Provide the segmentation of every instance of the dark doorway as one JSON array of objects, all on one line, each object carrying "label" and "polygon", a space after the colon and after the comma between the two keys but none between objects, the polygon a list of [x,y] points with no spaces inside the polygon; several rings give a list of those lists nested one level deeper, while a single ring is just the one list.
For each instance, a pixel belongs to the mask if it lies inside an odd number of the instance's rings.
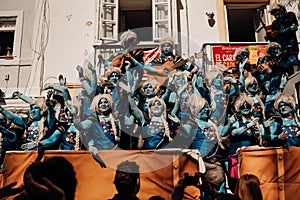
[{"label": "dark doorway", "polygon": [[229,41],[232,42],[254,42],[256,41],[255,37],[255,33],[253,17],[257,11],[256,9],[227,9],[228,23],[229,37]]},{"label": "dark doorway", "polygon": [[148,29],[140,29],[143,28],[148,27],[152,27],[152,10],[131,10],[129,11],[121,11],[121,15],[120,19],[121,21],[120,25],[121,24],[120,28],[121,28],[120,32],[127,31],[125,30],[132,29],[130,30],[137,29],[141,31],[135,31],[140,41],[152,41],[152,30]]}]

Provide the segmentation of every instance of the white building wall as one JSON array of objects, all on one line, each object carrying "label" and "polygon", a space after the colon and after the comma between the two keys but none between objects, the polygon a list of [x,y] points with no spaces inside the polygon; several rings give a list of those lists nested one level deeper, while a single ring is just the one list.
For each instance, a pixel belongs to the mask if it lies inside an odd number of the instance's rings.
[{"label": "white building wall", "polygon": [[24,12],[23,21],[23,31],[22,40],[21,53],[22,61],[25,62],[31,61],[32,56],[32,52],[30,49],[30,44],[33,39],[31,36],[32,36],[33,31],[33,27],[32,25],[34,21],[35,13],[35,4],[36,0],[28,0],[24,1],[14,0],[0,0],[0,11],[22,11]]},{"label": "white building wall", "polygon": [[[24,88],[30,83],[28,82],[31,69],[32,59],[33,55],[32,44],[33,39],[32,35],[34,31],[32,24],[34,24],[35,12],[35,4],[36,0],[28,0],[24,1],[14,0],[0,0],[0,11],[22,11],[23,13],[22,33],[21,44],[20,58],[12,60],[0,60],[0,87],[6,94],[6,96],[10,96],[12,92],[18,90],[24,93]],[[5,82],[4,77],[8,74],[9,76],[9,80]]]},{"label": "white building wall", "polygon": [[[89,60],[93,59],[92,47],[94,40],[95,14],[96,7],[95,4],[95,0],[79,0],[75,1],[69,0],[59,1],[61,0],[53,0],[49,2],[50,4],[50,15],[51,17],[49,37],[49,43],[47,47],[45,58],[45,71],[44,80],[50,82],[56,82],[56,78],[60,73],[66,76],[68,82],[78,82],[78,76],[75,68],[78,64],[82,64],[85,58],[85,54],[89,54]],[[218,41],[217,21],[214,27],[209,27],[207,20],[206,12],[214,12],[216,15],[215,1],[207,0],[181,0],[183,8],[180,12],[180,26],[182,38],[181,39],[182,50],[181,51],[183,56],[187,57],[200,50],[202,43],[209,42]],[[92,25],[88,26],[87,22],[92,22]],[[186,25],[188,21],[189,26]]]},{"label": "white building wall", "polygon": [[93,60],[93,51],[92,53],[94,38],[95,13],[96,11],[95,0],[52,0],[49,1],[50,9],[50,22],[49,41],[45,55],[45,69],[44,82],[57,82],[57,77],[61,74],[67,77],[67,82],[78,82],[78,76],[76,71],[76,67],[78,64],[82,64],[86,54],[88,53]]},{"label": "white building wall", "polygon": [[[61,74],[67,77],[67,82],[74,82],[79,83],[77,72],[75,68],[78,64],[82,64],[87,55],[89,60],[93,60],[94,57],[93,50],[96,7],[96,0],[39,0],[41,1],[31,0],[22,1],[16,0],[0,0],[0,6],[2,11],[20,10],[24,12],[23,32],[21,50],[21,58],[20,65],[8,66],[4,67],[0,65],[1,70],[0,79],[0,88],[6,88],[7,97],[14,91],[18,90],[26,94],[35,96],[39,95],[40,77],[42,66],[44,66],[44,75],[43,82],[57,82],[57,77]],[[203,42],[212,41],[218,41],[217,21],[214,27],[209,27],[207,20],[206,12],[212,12],[216,13],[214,1],[208,0],[181,0],[184,9],[180,11],[180,22],[182,54],[185,58],[199,51]],[[46,15],[46,19],[49,23],[49,30],[48,34],[44,32],[44,38],[47,37],[48,41],[45,45],[44,64],[42,63],[41,52],[41,25],[43,2],[47,2]],[[10,79],[7,83],[3,81],[6,73],[10,73]],[[20,74],[19,79],[16,74]]]},{"label": "white building wall", "polygon": [[[215,1],[211,0],[181,0],[183,5],[184,9],[180,11],[181,19],[181,27],[182,37],[181,41],[182,49],[182,53],[184,57],[188,57],[194,53],[199,52],[204,42],[214,42],[219,41],[216,11]],[[212,27],[209,26],[207,21],[208,17],[206,16],[206,12],[214,12],[215,15],[214,18],[216,21],[215,25]],[[187,25],[188,22],[188,27]]]}]

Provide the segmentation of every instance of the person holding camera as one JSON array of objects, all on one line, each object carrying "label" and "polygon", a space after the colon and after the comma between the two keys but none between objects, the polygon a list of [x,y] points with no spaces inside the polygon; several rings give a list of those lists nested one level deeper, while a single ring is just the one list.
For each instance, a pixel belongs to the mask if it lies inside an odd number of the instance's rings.
[{"label": "person holding camera", "polygon": [[187,186],[193,186],[199,189],[200,192],[204,192],[206,194],[205,197],[206,199],[215,200],[240,200],[240,199],[237,195],[228,193],[221,193],[216,190],[206,178],[204,174],[198,172],[193,175],[191,175],[188,173],[184,173],[184,175],[180,178],[175,187],[172,193],[172,200],[182,200],[184,196],[184,191]]}]

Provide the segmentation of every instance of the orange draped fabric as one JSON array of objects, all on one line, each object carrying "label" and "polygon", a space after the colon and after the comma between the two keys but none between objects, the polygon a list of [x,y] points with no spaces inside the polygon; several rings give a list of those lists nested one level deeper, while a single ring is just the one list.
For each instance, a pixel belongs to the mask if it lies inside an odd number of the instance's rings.
[{"label": "orange draped fabric", "polygon": [[[134,161],[140,166],[141,188],[137,196],[142,200],[147,200],[150,196],[159,195],[166,199],[170,199],[171,193],[179,178],[183,176],[183,172],[193,174],[199,171],[199,165],[197,160],[178,150],[137,151],[113,150],[105,150],[99,151],[99,155],[104,161],[108,168],[101,168],[99,164],[94,160],[89,151],[45,151],[44,158],[55,156],[62,156],[72,163],[76,172],[76,177],[78,182],[76,192],[76,200],[105,200],[113,197],[116,192],[113,182],[116,166],[120,163],[126,160],[130,161]],[[28,165],[34,161],[37,156],[37,152],[30,152],[7,152],[4,162],[4,167],[2,171],[2,187],[17,180],[18,184],[16,187],[23,185],[23,177],[24,171]],[[199,199],[200,191],[193,187],[187,187],[185,191],[185,199]]]},{"label": "orange draped fabric", "polygon": [[253,174],[257,176],[260,180],[263,197],[264,200],[272,200],[276,199],[281,200],[299,200],[300,182],[300,148],[291,146],[287,149],[282,148],[278,147],[276,148],[250,147],[243,149],[239,152],[239,170],[240,176],[244,174]]}]

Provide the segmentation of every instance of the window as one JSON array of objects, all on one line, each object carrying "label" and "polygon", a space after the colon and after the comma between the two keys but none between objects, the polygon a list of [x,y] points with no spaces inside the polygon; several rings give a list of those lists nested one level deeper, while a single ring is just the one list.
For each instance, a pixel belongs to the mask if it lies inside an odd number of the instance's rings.
[{"label": "window", "polygon": [[97,40],[113,40],[111,41],[117,40],[118,22],[118,12],[119,0],[99,0],[98,10],[97,21],[98,19],[97,28]]},{"label": "window", "polygon": [[10,56],[12,51],[13,51],[14,38],[16,22],[16,17],[1,17],[0,20],[0,56],[3,57]]},{"label": "window", "polygon": [[171,15],[170,10],[171,12],[170,3],[168,0],[154,0],[153,5],[153,12],[154,18],[153,22],[154,32],[154,40],[157,40],[162,37],[168,34],[168,33],[171,28]]},{"label": "window", "polygon": [[1,11],[0,14],[0,59],[13,60],[19,59],[21,43],[22,22],[23,12],[7,12]]},{"label": "window", "polygon": [[119,25],[120,23],[119,31],[120,33],[125,31],[129,29],[135,29],[135,31],[140,41],[152,41],[152,29],[150,28],[144,28],[147,27],[151,27],[152,25],[152,13],[151,0],[142,0],[136,1],[130,5],[130,1],[128,1],[120,0],[120,14]]},{"label": "window", "polygon": [[265,35],[265,31],[260,22],[259,17],[262,17],[263,22],[267,22],[266,5],[262,4],[226,4],[226,8],[228,27],[228,36],[230,42],[254,42],[265,41],[263,36]]},{"label": "window", "polygon": [[117,42],[118,40],[118,34],[129,29],[134,29],[137,34],[140,41],[150,41],[155,42],[165,35],[170,34],[177,40],[177,35],[174,34],[177,32],[177,0],[104,0],[98,0],[97,13],[97,23],[96,42],[112,41]]}]

